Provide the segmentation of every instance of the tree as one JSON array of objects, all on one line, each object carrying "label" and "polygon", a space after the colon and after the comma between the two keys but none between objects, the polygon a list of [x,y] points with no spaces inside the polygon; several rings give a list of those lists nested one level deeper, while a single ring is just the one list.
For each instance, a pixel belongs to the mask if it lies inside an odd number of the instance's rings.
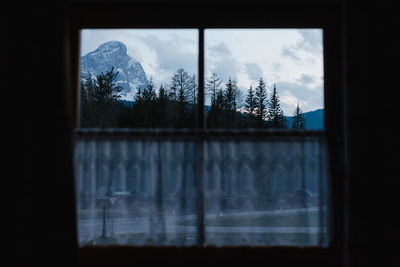
[{"label": "tree", "polygon": [[121,106],[118,100],[120,97],[119,93],[123,90],[121,87],[116,85],[115,81],[119,73],[112,67],[110,71],[96,76],[96,79],[92,79],[90,74],[86,79],[84,86],[85,90],[82,90],[81,94],[85,99],[86,103],[83,104],[87,105],[84,111],[89,113],[82,117],[86,120],[83,124],[84,127],[116,127],[118,123],[119,110]]},{"label": "tree", "polygon": [[198,92],[198,87],[196,81],[196,76],[193,74],[190,78],[188,88],[189,86],[188,94],[189,102],[193,104],[193,105],[197,104]]},{"label": "tree", "polygon": [[254,114],[256,102],[255,101],[255,97],[254,92],[251,85],[250,86],[245,102],[245,108],[248,114],[251,116]]},{"label": "tree", "polygon": [[267,118],[270,127],[275,128],[285,128],[287,127],[286,123],[286,119],[280,107],[280,103],[279,96],[277,92],[275,84],[274,85],[273,91],[269,102]]},{"label": "tree", "polygon": [[190,75],[183,69],[181,68],[177,70],[177,72],[172,76],[171,81],[170,92],[170,96],[172,96],[172,100],[175,100],[183,102],[187,102],[188,99],[191,93],[191,86],[192,84]]},{"label": "tree", "polygon": [[181,128],[187,127],[190,119],[190,113],[187,108],[188,100],[191,90],[191,85],[194,85],[191,81],[191,76],[183,69],[181,68],[173,75],[171,85],[172,91],[169,92],[174,94],[171,95],[173,96],[172,100],[175,101],[175,112],[176,116],[175,116],[174,120],[176,127]]},{"label": "tree", "polygon": [[165,89],[161,84],[159,89],[158,96],[158,97],[156,101],[156,108],[155,106],[156,111],[155,118],[157,121],[157,127],[164,128],[169,126],[171,111],[169,110],[170,104],[169,106],[170,101],[168,97],[167,93]]},{"label": "tree", "polygon": [[216,73],[213,73],[207,82],[205,87],[207,92],[211,95],[211,103],[214,101],[216,101],[217,94],[221,88],[220,86],[222,82],[222,81],[218,76]]},{"label": "tree", "polygon": [[257,125],[258,127],[262,127],[265,125],[264,121],[266,117],[267,112],[266,107],[268,103],[267,102],[267,94],[265,84],[262,78],[260,78],[259,83],[256,89],[255,96],[255,114],[257,121]]},{"label": "tree", "polygon": [[157,104],[156,102],[157,98],[156,91],[153,79],[151,77],[147,86],[142,90],[141,101],[141,105],[143,105],[142,115],[142,119],[145,124],[144,126],[153,128],[157,127],[156,122],[157,122],[156,109]]},{"label": "tree", "polygon": [[222,106],[222,119],[223,123],[221,126],[226,128],[230,128],[235,127],[237,123],[236,120],[237,119],[236,112],[236,95],[237,87],[235,82],[234,82],[230,77],[228,81],[225,85],[226,87],[223,93]]},{"label": "tree", "polygon": [[150,106],[151,105],[154,103],[157,97],[156,95],[156,91],[153,79],[151,76],[148,84],[142,91],[142,96],[141,94],[142,99],[146,104]]},{"label": "tree", "polygon": [[215,98],[216,99],[212,101],[210,109],[207,116],[207,127],[210,128],[215,128],[223,126],[223,117],[224,97],[224,91],[220,87],[216,94]]},{"label": "tree", "polygon": [[300,108],[298,103],[294,112],[293,117],[292,128],[297,129],[304,129],[306,124],[306,122],[302,111]]},{"label": "tree", "polygon": [[227,111],[236,111],[236,92],[237,88],[236,83],[229,78],[228,82],[226,84],[226,88],[224,94],[224,110]]},{"label": "tree", "polygon": [[118,75],[118,71],[114,71],[114,67],[109,71],[96,76],[97,80],[91,95],[88,96],[93,100],[98,103],[115,103],[120,97],[119,93],[123,90],[120,86],[116,86],[115,81]]}]

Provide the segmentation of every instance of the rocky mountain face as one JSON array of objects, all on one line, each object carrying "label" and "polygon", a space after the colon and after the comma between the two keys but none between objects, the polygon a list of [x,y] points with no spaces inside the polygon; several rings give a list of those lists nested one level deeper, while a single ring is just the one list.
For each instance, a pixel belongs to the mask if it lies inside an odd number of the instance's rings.
[{"label": "rocky mountain face", "polygon": [[113,67],[119,72],[116,81],[116,85],[120,86],[123,89],[120,94],[122,100],[132,101],[137,89],[140,87],[144,87],[148,85],[148,81],[145,73],[140,63],[132,57],[127,54],[127,49],[126,45],[118,41],[110,41],[101,45],[95,50],[81,57],[81,76],[84,80],[89,75],[94,78],[101,73],[105,73]]}]

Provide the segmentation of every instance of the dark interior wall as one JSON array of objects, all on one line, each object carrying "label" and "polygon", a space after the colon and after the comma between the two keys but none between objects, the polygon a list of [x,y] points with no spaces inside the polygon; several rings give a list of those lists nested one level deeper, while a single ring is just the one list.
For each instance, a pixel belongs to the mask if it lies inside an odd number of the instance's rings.
[{"label": "dark interior wall", "polygon": [[[24,138],[23,146],[24,162],[19,168],[23,170],[23,177],[17,176],[15,180],[21,196],[15,200],[16,251],[15,262],[25,260],[46,263],[75,265],[76,261],[74,204],[73,193],[71,150],[71,131],[72,119],[69,115],[70,101],[66,88],[68,84],[66,77],[67,22],[65,16],[69,2],[37,1],[26,5],[13,7],[7,27],[11,41],[9,45],[16,56],[7,55],[11,73],[11,77],[17,81],[17,97],[22,99],[22,114]],[[399,261],[398,256],[399,224],[394,215],[399,211],[397,193],[399,187],[398,162],[398,137],[394,128],[397,124],[396,88],[394,81],[398,68],[388,65],[399,61],[398,25],[394,24],[397,13],[391,1],[384,0],[368,2],[366,1],[322,1],[339,6],[343,13],[343,61],[345,100],[345,118],[348,135],[345,141],[348,149],[347,162],[348,179],[344,198],[347,204],[346,242],[347,260],[351,266],[366,266],[373,262],[375,266],[392,266]],[[293,1],[286,3],[315,3],[319,1]]]},{"label": "dark interior wall", "polygon": [[344,3],[345,18],[344,22],[345,50],[344,67],[345,73],[348,114],[346,119],[349,131],[348,142],[349,171],[348,192],[349,207],[348,216],[349,261],[351,266],[366,266],[370,264],[377,266],[394,266],[399,263],[399,258],[396,252],[399,248],[399,222],[395,219],[398,200],[396,196],[399,188],[398,156],[399,140],[396,131],[396,118],[398,113],[396,92],[398,88],[395,82],[396,76],[396,66],[399,59],[399,39],[398,21],[396,26],[395,18],[399,16],[398,11],[394,7],[394,1],[348,1]]},{"label": "dark interior wall", "polygon": [[73,191],[71,149],[71,129],[72,121],[67,112],[68,105],[67,90],[65,54],[66,44],[65,11],[63,3],[55,1],[37,1],[22,5],[15,5],[12,21],[13,49],[17,57],[10,57],[11,69],[18,70],[18,74],[12,74],[18,82],[18,92],[16,97],[22,100],[23,109],[22,117],[25,122],[24,127],[24,165],[20,167],[24,174],[23,181],[17,179],[15,188],[22,188],[21,196],[18,200],[16,212],[18,238],[16,243],[17,253],[15,257],[15,262],[36,262],[61,264],[66,263],[72,264],[76,258],[75,237],[75,220]]}]

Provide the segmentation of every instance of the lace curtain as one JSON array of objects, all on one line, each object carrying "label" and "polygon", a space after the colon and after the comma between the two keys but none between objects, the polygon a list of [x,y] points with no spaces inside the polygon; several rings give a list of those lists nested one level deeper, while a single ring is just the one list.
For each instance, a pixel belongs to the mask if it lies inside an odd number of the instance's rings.
[{"label": "lace curtain", "polygon": [[[329,243],[328,228],[327,162],[325,145],[322,136],[283,137],[256,139],[215,139],[198,142],[195,137],[167,139],[125,136],[77,135],[75,143],[75,167],[78,238],[80,246],[91,245],[156,245],[189,246],[198,244],[200,231],[205,236],[203,245],[222,246],[275,246],[279,245],[310,246],[325,246]],[[199,220],[204,220],[204,227],[199,226]]]}]

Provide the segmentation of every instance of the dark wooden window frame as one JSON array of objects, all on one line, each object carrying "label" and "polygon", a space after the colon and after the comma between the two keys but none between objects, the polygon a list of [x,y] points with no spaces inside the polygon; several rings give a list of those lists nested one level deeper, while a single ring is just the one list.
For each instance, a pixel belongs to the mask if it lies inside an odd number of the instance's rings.
[{"label": "dark wooden window frame", "polygon": [[[199,28],[199,87],[203,89],[204,59],[204,29],[209,28],[321,28],[324,32],[324,99],[325,103],[324,132],[328,148],[330,187],[331,224],[330,243],[327,248],[313,247],[208,247],[137,247],[133,246],[119,247],[86,247],[78,249],[79,260],[82,265],[93,263],[111,266],[126,264],[150,263],[156,261],[178,264],[190,263],[195,264],[213,262],[246,264],[251,261],[262,262],[266,264],[317,266],[342,266],[346,256],[345,238],[346,234],[345,220],[346,210],[344,193],[345,183],[346,148],[345,150],[346,130],[344,121],[345,111],[345,102],[343,82],[341,26],[341,14],[339,6],[327,3],[321,4],[312,3],[282,4],[272,3],[264,4],[260,1],[235,2],[231,3],[219,1],[215,2],[198,2],[190,5],[184,2],[154,3],[137,2],[133,3],[124,2],[116,4],[109,3],[83,4],[73,3],[68,5],[66,11],[68,48],[66,52],[66,61],[68,65],[67,80],[71,81],[69,99],[74,107],[71,111],[76,122],[77,114],[77,106],[79,67],[79,30],[88,28]],[[244,137],[245,131],[241,132],[236,131],[208,132],[204,130],[204,117],[199,117],[198,128],[191,132],[204,139],[204,132],[208,136],[229,136]],[[260,136],[299,135],[296,131],[291,133],[283,131],[263,131]],[[153,134],[166,137],[177,132],[164,131]],[[204,105],[200,105],[198,114],[203,114]],[[199,90],[200,103],[203,97],[203,91]],[[151,134],[151,130],[144,134]]]}]

